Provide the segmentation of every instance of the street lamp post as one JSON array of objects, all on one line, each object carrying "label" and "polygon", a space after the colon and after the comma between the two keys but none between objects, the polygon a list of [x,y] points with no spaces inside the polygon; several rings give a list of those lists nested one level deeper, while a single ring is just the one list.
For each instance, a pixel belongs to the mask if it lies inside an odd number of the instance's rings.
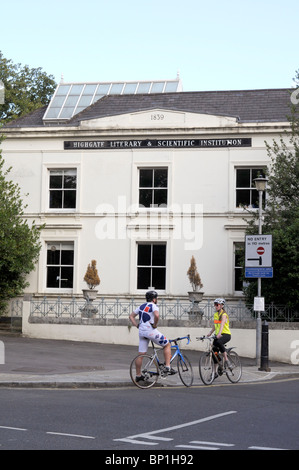
[{"label": "street lamp post", "polygon": [[[260,175],[254,179],[255,185],[257,190],[259,194],[259,208],[258,229],[258,234],[261,235],[262,233],[262,201],[263,193],[266,188],[267,179]],[[261,354],[261,312],[259,309],[257,312],[256,335],[256,358],[258,364]],[[257,294],[260,299],[261,295],[261,279],[259,276],[258,281],[258,290]]]}]

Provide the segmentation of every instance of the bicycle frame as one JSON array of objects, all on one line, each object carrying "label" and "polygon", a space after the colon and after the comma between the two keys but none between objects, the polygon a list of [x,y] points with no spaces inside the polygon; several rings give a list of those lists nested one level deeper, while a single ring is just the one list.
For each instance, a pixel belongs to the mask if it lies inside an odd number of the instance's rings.
[{"label": "bicycle frame", "polygon": [[[171,340],[169,340],[170,343],[174,343],[173,345],[171,344],[171,350],[175,350],[172,355],[170,361],[170,365],[178,355],[181,359],[185,364],[185,361],[178,344],[178,341],[185,339],[187,339],[187,346],[190,342],[190,335],[186,335],[188,336],[181,337]],[[162,365],[161,361],[160,361],[158,356],[157,349],[154,343],[151,341],[153,349],[153,355],[159,367]]]}]

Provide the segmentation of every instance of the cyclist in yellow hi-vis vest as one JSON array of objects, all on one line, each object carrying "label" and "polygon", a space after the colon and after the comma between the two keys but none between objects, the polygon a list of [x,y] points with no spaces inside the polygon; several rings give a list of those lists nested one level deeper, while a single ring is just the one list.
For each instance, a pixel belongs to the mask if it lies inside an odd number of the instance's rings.
[{"label": "cyclist in yellow hi-vis vest", "polygon": [[226,301],[222,298],[218,298],[214,300],[214,304],[216,311],[214,314],[214,323],[213,327],[207,336],[211,336],[214,333],[216,337],[213,343],[213,349],[216,351],[220,350],[224,358],[225,364],[226,366],[228,361],[227,354],[225,348],[225,344],[231,340],[231,334],[229,326],[229,317],[224,307]]}]

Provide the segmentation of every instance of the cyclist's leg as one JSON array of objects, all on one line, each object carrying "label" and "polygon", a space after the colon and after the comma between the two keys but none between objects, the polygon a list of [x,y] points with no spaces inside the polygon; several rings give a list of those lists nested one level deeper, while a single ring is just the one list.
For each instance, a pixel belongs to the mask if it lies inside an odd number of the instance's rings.
[{"label": "cyclist's leg", "polygon": [[223,352],[224,362],[224,366],[229,362],[228,359],[227,351],[226,350],[225,346],[231,339],[231,335],[227,334],[224,334],[223,337],[223,346],[224,350]]},{"label": "cyclist's leg", "polygon": [[169,342],[164,346],[163,351],[165,363],[165,366],[170,369],[171,351],[171,346]]},{"label": "cyclist's leg", "polygon": [[225,347],[225,344],[229,342],[231,338],[231,335],[227,334],[223,334],[220,338],[217,338],[214,340],[214,344],[217,348],[218,347],[224,358],[224,361],[227,362],[227,355]]},{"label": "cyclist's leg", "polygon": [[136,377],[141,377],[141,373],[142,357],[147,353],[139,353],[139,354],[136,360],[135,359],[136,369]]},{"label": "cyclist's leg", "polygon": [[153,329],[146,335],[148,339],[149,339],[155,343],[163,348],[163,352],[165,364],[166,367],[170,369],[171,351],[171,346],[169,340],[156,328],[154,329]]},{"label": "cyclist's leg", "polygon": [[213,357],[213,353],[212,356],[212,360],[214,375],[215,377],[213,378],[217,378],[218,377],[219,361],[219,355],[220,349],[218,343],[218,339],[216,338],[213,343],[213,351],[217,358],[217,359]]},{"label": "cyclist's leg", "polygon": [[135,361],[136,367],[136,375],[137,377],[141,377],[141,376],[142,356],[146,354],[148,349],[148,347],[149,339],[142,336],[140,336],[139,339],[139,355]]}]

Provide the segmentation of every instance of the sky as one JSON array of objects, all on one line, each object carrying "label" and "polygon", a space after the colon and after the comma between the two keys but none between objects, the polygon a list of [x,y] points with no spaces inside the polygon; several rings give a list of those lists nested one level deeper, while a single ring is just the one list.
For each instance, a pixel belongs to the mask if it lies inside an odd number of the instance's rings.
[{"label": "sky", "polygon": [[1,2],[0,12],[1,24],[0,50],[5,58],[32,68],[39,67],[59,83],[62,75],[65,82],[76,82],[166,80],[175,79],[179,73],[185,91],[231,90],[296,87],[293,79],[299,67],[299,0],[213,0],[126,0],[54,0],[42,2],[38,0],[14,0],[9,2]]}]

